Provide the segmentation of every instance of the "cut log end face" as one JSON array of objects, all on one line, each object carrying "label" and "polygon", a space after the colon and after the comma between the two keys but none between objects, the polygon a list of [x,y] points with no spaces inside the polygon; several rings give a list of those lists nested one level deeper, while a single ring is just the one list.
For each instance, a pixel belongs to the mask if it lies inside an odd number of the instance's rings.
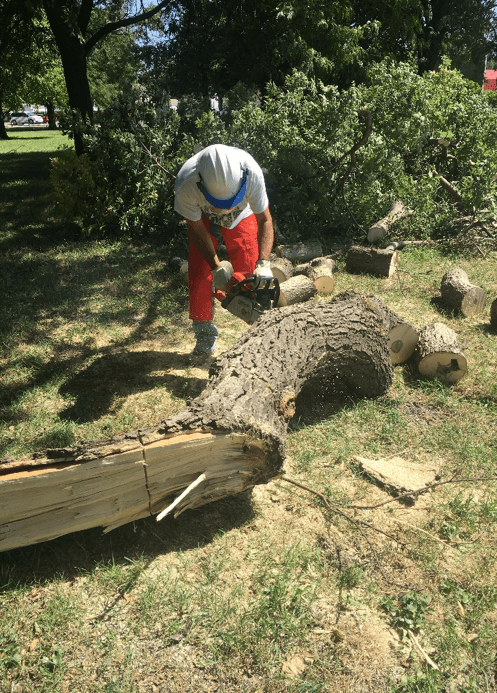
[{"label": "cut log end face", "polygon": [[418,340],[418,333],[413,327],[406,323],[402,323],[390,330],[388,342],[391,359],[394,365],[400,364],[408,360],[415,350]]},{"label": "cut log end face", "polygon": [[467,362],[465,357],[459,354],[448,352],[440,352],[427,355],[419,363],[419,370],[422,376],[431,379],[436,379],[447,385],[452,385],[461,379],[467,372]]}]

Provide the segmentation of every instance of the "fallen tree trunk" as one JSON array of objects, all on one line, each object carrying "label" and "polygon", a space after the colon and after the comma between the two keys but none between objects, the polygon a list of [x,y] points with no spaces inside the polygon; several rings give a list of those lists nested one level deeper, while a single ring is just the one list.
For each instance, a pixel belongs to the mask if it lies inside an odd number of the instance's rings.
[{"label": "fallen tree trunk", "polygon": [[100,445],[85,445],[37,454],[26,460],[3,461],[0,465],[0,551],[36,543],[90,527],[104,526],[107,531],[126,523],[159,513],[176,499],[175,514],[227,496],[280,475],[285,457],[285,440],[288,422],[293,415],[298,394],[307,385],[325,397],[333,397],[333,384],[338,381],[360,396],[375,397],[385,393],[392,381],[392,370],[381,316],[372,303],[354,300],[333,303],[316,303],[273,310],[264,315],[226,352],[213,363],[206,389],[180,413],[164,421],[155,430],[145,431]]},{"label": "fallen tree trunk", "polygon": [[378,249],[359,246],[352,246],[349,250],[346,260],[346,268],[349,273],[366,273],[381,276],[391,277],[395,272],[398,261],[398,253],[394,250]]},{"label": "fallen tree trunk", "polygon": [[418,341],[419,336],[417,330],[387,306],[382,299],[375,295],[369,294],[360,294],[350,291],[346,291],[334,297],[332,303],[338,301],[352,301],[365,302],[371,305],[374,310],[381,318],[385,328],[387,336],[387,343],[391,360],[393,365],[397,365],[406,362],[414,352]]},{"label": "fallen tree trunk", "polygon": [[447,385],[455,384],[459,380],[467,373],[467,362],[462,347],[459,343],[457,335],[453,330],[441,323],[433,323],[428,325],[420,331],[416,354],[419,371],[422,376],[431,379],[436,379]]},{"label": "fallen tree trunk", "polygon": [[487,298],[486,293],[480,286],[472,285],[466,272],[459,268],[455,268],[448,271],[442,278],[440,290],[443,303],[449,307],[458,311],[464,315],[470,317],[484,310]]}]

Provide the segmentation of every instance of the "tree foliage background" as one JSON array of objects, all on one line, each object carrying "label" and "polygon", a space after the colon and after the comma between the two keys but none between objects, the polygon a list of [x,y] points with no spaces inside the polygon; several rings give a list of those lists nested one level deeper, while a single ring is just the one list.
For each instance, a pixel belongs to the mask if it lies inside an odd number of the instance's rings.
[{"label": "tree foliage background", "polygon": [[[371,222],[385,214],[394,200],[401,199],[412,211],[408,232],[422,238],[455,233],[457,219],[465,216],[490,225],[495,215],[495,101],[481,90],[485,60],[492,62],[495,51],[495,0],[332,0],[328,3],[266,0],[166,0],[158,5],[138,6],[109,0],[98,3],[79,0],[0,0],[7,8],[26,7],[26,16],[14,32],[1,31],[0,54],[9,55],[14,69],[21,28],[25,33],[46,15],[63,68],[68,104],[65,126],[74,138],[76,148],[54,162],[52,177],[62,210],[88,232],[176,238],[179,220],[172,211],[174,175],[196,146],[222,142],[248,149],[265,169],[272,210],[281,230],[291,239],[317,234],[325,240],[337,234],[360,236]],[[365,131],[360,109],[366,109],[372,115],[372,132],[351,160],[350,151]],[[461,198],[457,201],[441,190],[440,175],[449,180]],[[171,95],[180,100],[177,113],[168,107]],[[96,124],[93,115],[94,98],[101,107]],[[214,97],[222,110],[210,108]]]}]

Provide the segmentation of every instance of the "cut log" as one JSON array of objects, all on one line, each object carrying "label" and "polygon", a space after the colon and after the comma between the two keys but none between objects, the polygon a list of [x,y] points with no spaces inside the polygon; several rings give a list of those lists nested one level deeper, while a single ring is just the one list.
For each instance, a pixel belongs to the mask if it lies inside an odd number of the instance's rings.
[{"label": "cut log", "polygon": [[382,299],[375,295],[369,294],[359,294],[349,291],[345,291],[335,297],[332,302],[345,300],[349,302],[354,300],[364,302],[371,304],[374,311],[381,317],[386,331],[389,351],[391,360],[393,365],[397,365],[405,362],[411,357],[415,350],[419,336],[417,330],[387,306]]},{"label": "cut log", "polygon": [[458,267],[450,270],[443,276],[440,287],[442,302],[449,307],[458,311],[467,317],[470,317],[484,310],[487,298],[486,293],[482,288],[472,284],[466,272]]},{"label": "cut log", "polygon": [[493,329],[497,331],[497,298],[492,302],[490,312],[490,323]]},{"label": "cut log", "polygon": [[375,313],[374,306],[354,301],[333,304],[317,303],[270,310],[251,326],[232,348],[213,362],[205,390],[180,413],[164,421],[155,430],[145,431],[100,445],[85,445],[40,453],[28,459],[0,463],[0,551],[36,543],[87,528],[102,526],[109,530],[131,521],[160,513],[177,500],[174,510],[175,515],[277,477],[282,473],[287,425],[295,409],[295,400],[304,386],[324,397],[334,397],[332,385],[338,381],[360,396],[375,397],[384,394],[392,382],[392,371],[381,317]]},{"label": "cut log", "polygon": [[281,286],[280,287],[280,296],[278,306],[288,306],[308,301],[317,293],[317,289],[313,281],[303,275],[300,275],[292,277]]},{"label": "cut log", "polygon": [[352,246],[349,250],[346,260],[346,268],[349,273],[364,273],[388,277],[392,276],[395,272],[399,257],[395,250],[377,249],[358,246]]},{"label": "cut log", "polygon": [[457,334],[451,329],[441,323],[433,323],[428,325],[420,331],[416,354],[420,374],[429,379],[436,379],[447,385],[456,384],[467,372],[467,362],[462,347],[458,342]]},{"label": "cut log", "polygon": [[408,215],[409,212],[401,201],[397,201],[393,205],[387,215],[382,219],[378,221],[369,228],[367,236],[367,240],[372,243],[383,239],[388,232],[391,226],[398,220]]},{"label": "cut log", "polygon": [[316,239],[311,239],[311,240],[292,245],[280,245],[275,247],[276,256],[285,258],[289,260],[294,264],[307,262],[315,258],[323,255],[323,250],[321,242]]},{"label": "cut log", "polygon": [[272,271],[273,276],[277,278],[280,284],[284,283],[293,276],[294,272],[293,265],[291,261],[285,258],[276,258],[271,261],[270,267]]},{"label": "cut log", "polygon": [[294,269],[294,275],[303,275],[312,280],[316,287],[318,292],[329,294],[333,292],[335,283],[333,275],[333,270],[335,266],[335,262],[332,256],[315,258],[308,263],[298,265]]}]

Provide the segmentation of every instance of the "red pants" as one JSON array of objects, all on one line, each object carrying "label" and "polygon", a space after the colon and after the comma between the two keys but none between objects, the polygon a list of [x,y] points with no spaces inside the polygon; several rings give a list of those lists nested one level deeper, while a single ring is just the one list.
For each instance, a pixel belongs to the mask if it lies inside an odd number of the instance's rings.
[{"label": "red pants", "polygon": [[[258,227],[254,213],[240,222],[237,226],[230,230],[220,226],[220,229],[234,272],[239,272],[248,277],[253,271],[258,258],[259,252],[257,235]],[[211,321],[213,316],[212,307],[212,274],[208,263],[198,251],[190,243],[188,260],[189,276],[190,319],[197,321]],[[203,213],[202,218],[208,231],[210,231],[210,221]],[[211,233],[211,238],[216,250],[218,245],[217,239]]]}]

